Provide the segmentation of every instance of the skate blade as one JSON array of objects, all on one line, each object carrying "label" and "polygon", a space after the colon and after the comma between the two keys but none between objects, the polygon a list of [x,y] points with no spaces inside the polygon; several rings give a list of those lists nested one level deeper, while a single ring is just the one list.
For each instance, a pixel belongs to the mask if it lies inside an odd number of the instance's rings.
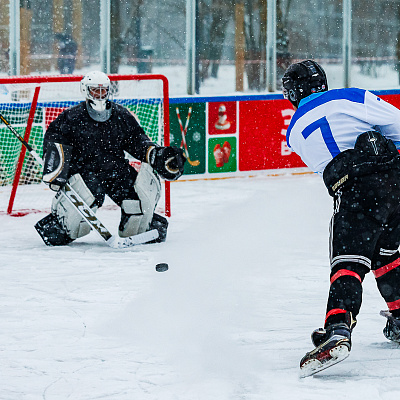
[{"label": "skate blade", "polygon": [[315,374],[338,363],[342,361],[348,357],[350,353],[349,347],[343,344],[335,347],[331,349],[329,353],[331,357],[323,362],[317,359],[311,359],[305,362],[301,368],[300,375],[299,373],[300,378],[304,378]]}]

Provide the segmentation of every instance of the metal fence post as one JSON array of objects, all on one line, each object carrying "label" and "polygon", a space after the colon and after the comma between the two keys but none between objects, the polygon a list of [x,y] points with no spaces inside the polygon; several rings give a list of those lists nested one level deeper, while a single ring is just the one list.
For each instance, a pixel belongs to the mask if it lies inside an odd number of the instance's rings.
[{"label": "metal fence post", "polygon": [[20,75],[20,1],[14,0],[10,0],[9,3],[10,22],[9,29],[10,50],[9,55],[9,65],[10,75]]},{"label": "metal fence post", "polygon": [[344,83],[344,87],[351,87],[351,73],[352,51],[351,47],[352,17],[352,0],[343,0],[343,47],[342,51],[343,57]]},{"label": "metal fence post", "polygon": [[108,74],[110,71],[110,24],[111,0],[101,0],[100,3],[100,61],[101,69],[104,73]]},{"label": "metal fence post", "polygon": [[266,56],[267,80],[267,88],[270,93],[276,91],[276,13],[276,0],[267,0],[267,47],[266,51],[267,57]]}]

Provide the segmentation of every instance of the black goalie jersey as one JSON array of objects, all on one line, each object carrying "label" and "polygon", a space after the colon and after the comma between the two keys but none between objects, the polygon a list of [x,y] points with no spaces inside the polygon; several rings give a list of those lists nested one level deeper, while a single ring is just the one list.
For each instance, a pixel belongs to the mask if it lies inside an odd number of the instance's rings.
[{"label": "black goalie jersey", "polygon": [[108,102],[107,106],[112,108],[111,116],[106,122],[97,122],[90,117],[86,108],[87,103],[83,102],[63,112],[49,125],[45,135],[43,148],[45,153],[49,141],[72,146],[71,174],[87,171],[101,175],[105,179],[110,178],[126,167],[127,162],[124,151],[140,161],[144,161],[146,157],[146,152],[149,146],[155,145],[145,133],[133,115],[124,107],[112,102]]}]

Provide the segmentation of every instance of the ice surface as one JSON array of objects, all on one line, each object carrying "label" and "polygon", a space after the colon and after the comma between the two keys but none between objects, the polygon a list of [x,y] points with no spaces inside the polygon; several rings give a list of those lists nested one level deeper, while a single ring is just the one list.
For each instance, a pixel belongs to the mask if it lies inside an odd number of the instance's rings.
[{"label": "ice surface", "polygon": [[[382,331],[385,321],[378,313],[385,305],[378,293],[372,274],[367,275],[364,285],[364,301],[353,337],[353,350],[347,360],[310,378],[298,378],[300,358],[312,347],[309,336],[312,330],[322,325],[329,284],[328,246],[328,228],[332,204],[320,178],[314,175],[298,176],[239,178],[215,181],[177,182],[172,183],[172,215],[167,243],[139,246],[130,251],[117,251],[105,246],[94,232],[65,247],[51,248],[44,245],[32,225],[46,214],[32,214],[18,218],[1,215],[0,285],[0,400],[86,400],[90,399],[141,400],[245,400],[277,399],[316,400],[341,398],[355,400],[396,399],[400,396],[399,377],[400,347],[385,340]],[[119,210],[99,210],[99,218],[115,233],[119,220]],[[155,264],[167,261],[170,270],[163,273],[155,272]]]}]

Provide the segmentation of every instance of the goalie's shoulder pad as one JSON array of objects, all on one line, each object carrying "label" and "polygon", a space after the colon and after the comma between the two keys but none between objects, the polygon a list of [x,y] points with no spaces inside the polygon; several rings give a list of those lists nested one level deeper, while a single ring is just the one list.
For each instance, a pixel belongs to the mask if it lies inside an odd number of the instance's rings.
[{"label": "goalie's shoulder pad", "polygon": [[67,182],[72,151],[72,146],[62,144],[53,142],[48,142],[44,157],[43,182],[49,185],[52,190],[59,190]]}]

